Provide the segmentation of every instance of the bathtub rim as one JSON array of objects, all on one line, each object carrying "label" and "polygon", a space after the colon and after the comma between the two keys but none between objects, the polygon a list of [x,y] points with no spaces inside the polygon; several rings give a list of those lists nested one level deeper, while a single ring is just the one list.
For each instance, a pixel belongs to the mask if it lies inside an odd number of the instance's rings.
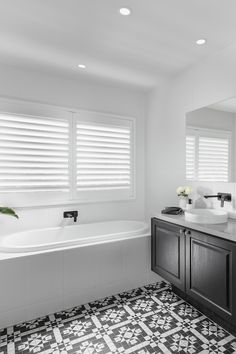
[{"label": "bathtub rim", "polygon": [[[135,234],[128,237],[126,232],[118,233],[117,238],[99,240],[102,236],[91,237],[92,242],[88,242],[83,244],[75,244],[71,243],[70,245],[62,247],[58,247],[46,249],[41,249],[33,251],[14,251],[16,252],[4,251],[0,247],[0,261],[7,259],[22,258],[20,257],[35,256],[41,254],[51,253],[56,252],[61,252],[73,249],[84,247],[88,247],[97,246],[108,243],[112,243],[124,241],[132,241],[130,240],[146,237],[150,237],[151,235],[150,227],[147,222],[139,220],[110,220],[107,222],[118,221],[127,221],[140,222],[147,226],[144,232],[139,234]],[[37,229],[33,229],[2,235],[0,237],[8,236],[14,234],[20,234],[26,231],[39,231],[51,229],[56,230],[61,228],[63,226],[57,226],[55,227],[50,227]],[[98,224],[102,223],[106,223],[106,221],[99,221],[97,222],[80,224],[83,225]],[[69,225],[65,227],[73,228],[77,225]],[[95,237],[98,240],[94,240]]]}]

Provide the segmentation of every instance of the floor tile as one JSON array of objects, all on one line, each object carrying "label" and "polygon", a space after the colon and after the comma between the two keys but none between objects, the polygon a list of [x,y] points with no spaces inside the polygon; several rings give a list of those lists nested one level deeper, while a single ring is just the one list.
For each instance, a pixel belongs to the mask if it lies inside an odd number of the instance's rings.
[{"label": "floor tile", "polygon": [[132,353],[141,354],[176,353],[227,354],[236,353],[236,338],[183,300],[172,291],[170,284],[163,281],[158,283],[148,285],[143,287],[95,301],[90,303],[24,323],[0,330],[0,354],[68,354],[97,354],[127,354]]}]

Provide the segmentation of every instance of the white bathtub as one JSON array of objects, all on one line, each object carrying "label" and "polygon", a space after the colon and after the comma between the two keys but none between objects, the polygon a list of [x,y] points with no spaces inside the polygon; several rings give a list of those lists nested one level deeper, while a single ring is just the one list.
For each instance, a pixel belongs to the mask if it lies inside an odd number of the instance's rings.
[{"label": "white bathtub", "polygon": [[19,323],[77,306],[125,291],[161,280],[158,275],[151,271],[151,239],[147,224],[139,221],[111,221],[103,222],[27,231],[0,236],[0,277],[1,281],[0,302],[0,329]]},{"label": "white bathtub", "polygon": [[81,224],[69,226],[40,229],[38,229],[5,235],[0,237],[0,252],[17,253],[34,252],[46,250],[66,249],[71,247],[93,245],[101,243],[111,242],[134,238],[150,235],[149,228],[146,223],[139,221],[125,221],[111,221],[85,224]]}]

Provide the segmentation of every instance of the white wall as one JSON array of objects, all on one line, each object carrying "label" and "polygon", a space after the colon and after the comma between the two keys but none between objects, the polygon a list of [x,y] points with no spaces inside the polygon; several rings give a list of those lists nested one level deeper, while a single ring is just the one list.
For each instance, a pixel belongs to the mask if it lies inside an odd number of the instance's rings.
[{"label": "white wall", "polygon": [[[124,87],[117,87],[88,80],[85,75],[83,81],[78,77],[73,80],[38,72],[8,66],[0,66],[0,97],[14,98],[39,102],[60,106],[107,112],[115,114],[135,117],[137,126],[137,147],[136,156],[137,178],[136,182],[137,190],[137,200],[107,203],[73,205],[72,209],[78,209],[80,214],[80,222],[86,222],[111,219],[144,219],[145,183],[145,110],[146,95],[143,93],[132,88]],[[15,231],[19,230],[60,224],[62,220],[62,211],[71,209],[71,207],[55,207],[27,210],[19,210],[20,219],[18,221],[10,218],[0,218],[0,233]]]},{"label": "white wall", "polygon": [[[165,206],[170,205],[177,205],[176,187],[185,183],[185,116],[187,112],[236,96],[236,45],[232,45],[210,57],[175,79],[166,83],[166,86],[155,90],[151,93],[149,100],[149,104],[147,136],[147,212],[149,216],[153,215]],[[212,187],[220,192],[235,190],[234,185],[228,184],[218,185]]]}]

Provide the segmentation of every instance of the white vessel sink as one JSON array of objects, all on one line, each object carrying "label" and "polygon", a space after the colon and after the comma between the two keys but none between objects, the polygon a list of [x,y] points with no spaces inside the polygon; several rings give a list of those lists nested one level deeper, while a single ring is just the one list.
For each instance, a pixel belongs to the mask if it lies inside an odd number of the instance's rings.
[{"label": "white vessel sink", "polygon": [[193,210],[185,211],[185,220],[190,222],[206,224],[219,224],[227,222],[228,218],[228,213],[225,211],[210,209],[191,209]]}]

